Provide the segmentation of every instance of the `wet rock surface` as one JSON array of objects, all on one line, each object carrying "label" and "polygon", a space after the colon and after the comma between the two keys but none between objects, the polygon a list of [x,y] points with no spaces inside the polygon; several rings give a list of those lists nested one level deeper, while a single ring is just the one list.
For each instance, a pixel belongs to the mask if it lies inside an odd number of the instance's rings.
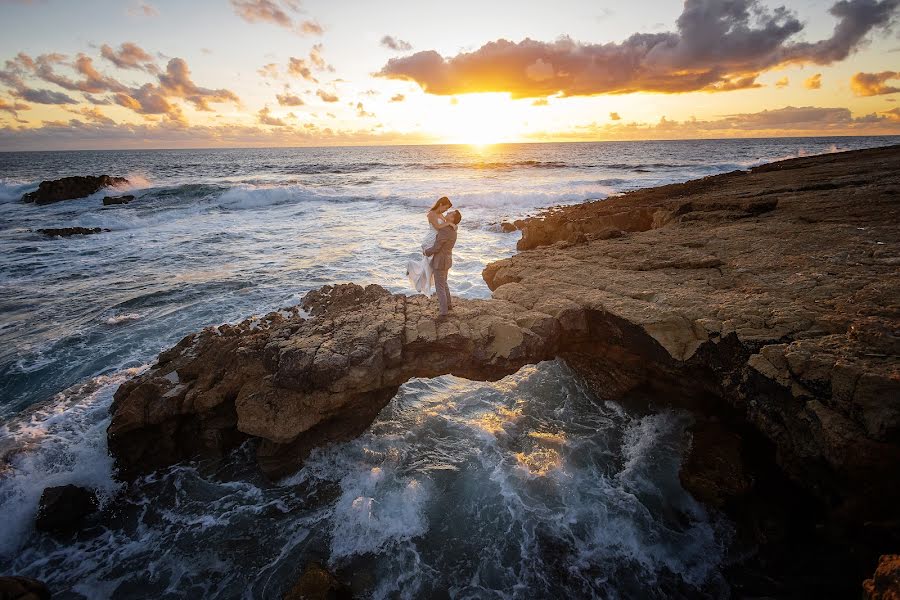
[{"label": "wet rock surface", "polygon": [[352,600],[353,596],[350,586],[343,584],[319,562],[311,562],[306,567],[299,580],[284,596],[284,600]]},{"label": "wet rock surface", "polygon": [[48,600],[52,597],[50,591],[45,584],[37,580],[25,577],[9,576],[0,576],[0,600]]},{"label": "wet rock surface", "polygon": [[128,180],[121,177],[112,177],[107,175],[99,176],[81,176],[67,177],[56,180],[50,180],[42,181],[36,191],[24,194],[22,198],[23,202],[41,205],[72,199],[86,197],[104,188],[128,185]]},{"label": "wet rock surface", "polygon": [[50,237],[68,237],[78,235],[89,235],[99,233],[110,230],[97,227],[92,228],[78,227],[69,227],[67,228],[42,228],[37,230],[37,232]]},{"label": "wet rock surface", "polygon": [[90,490],[73,485],[66,485],[44,489],[41,497],[38,512],[35,522],[36,529],[47,532],[62,533],[73,531],[78,528],[86,517],[96,511],[98,507],[98,502],[95,494]]},{"label": "wet rock surface", "polygon": [[404,383],[412,377],[433,377],[449,373],[472,379],[498,379],[528,364],[552,357],[561,330],[554,317],[497,300],[461,302],[449,319],[436,322],[437,308],[432,299],[391,294],[379,286],[344,285],[324,287],[307,295],[301,305],[314,318],[305,318],[297,311],[281,311],[235,325],[225,325],[188,336],[172,349],[161,354],[157,367],[121,386],[115,395],[108,435],[110,447],[122,475],[136,474],[195,455],[216,456],[250,436],[259,440],[257,455],[262,470],[275,477],[296,469],[314,446],[358,436]]},{"label": "wet rock surface", "polygon": [[129,202],[133,201],[135,197],[132,195],[115,196],[107,196],[103,198],[102,202],[104,206],[128,204]]},{"label": "wet rock surface", "polygon": [[895,554],[881,556],[873,578],[863,582],[863,600],[895,600],[900,599],[900,555]]}]

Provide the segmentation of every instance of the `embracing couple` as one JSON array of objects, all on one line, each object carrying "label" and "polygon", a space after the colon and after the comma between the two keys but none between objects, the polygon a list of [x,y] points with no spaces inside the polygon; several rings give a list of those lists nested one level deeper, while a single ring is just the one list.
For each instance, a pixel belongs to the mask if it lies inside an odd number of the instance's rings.
[{"label": "embracing couple", "polygon": [[452,308],[451,298],[447,281],[448,273],[452,265],[452,251],[457,239],[457,227],[461,220],[461,213],[457,210],[446,212],[453,206],[448,197],[441,197],[427,213],[430,229],[422,244],[424,258],[408,262],[407,274],[417,292],[429,295],[433,281],[438,302],[440,317],[445,317]]}]

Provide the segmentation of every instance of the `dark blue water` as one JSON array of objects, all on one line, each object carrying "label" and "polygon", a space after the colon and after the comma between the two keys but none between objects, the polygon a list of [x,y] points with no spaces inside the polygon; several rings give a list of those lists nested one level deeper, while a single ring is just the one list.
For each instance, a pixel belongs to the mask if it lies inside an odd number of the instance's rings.
[{"label": "dark blue water", "polygon": [[[141,482],[125,497],[119,496],[104,442],[109,402],[117,386],[190,331],[295,304],[306,290],[336,282],[376,283],[410,294],[403,269],[427,229],[423,214],[438,196],[449,195],[464,215],[450,287],[461,297],[490,297],[479,273],[487,263],[513,253],[517,234],[500,234],[496,224],[547,206],[601,198],[621,191],[745,168],[775,159],[894,143],[892,137],[753,140],[413,147],[17,153],[0,153],[0,454],[0,571],[44,578],[66,598],[279,597],[311,556],[325,561],[368,597],[570,597],[641,598],[726,594],[719,574],[730,527],[693,501],[681,488],[677,476],[686,417],[669,411],[637,415],[586,391],[564,365],[553,362],[527,368],[498,383],[474,383],[450,377],[408,383],[360,440],[321,450],[301,472],[275,485],[260,480],[241,451],[232,460],[240,476],[208,473],[186,464]],[[33,531],[32,520],[41,490],[67,482],[98,488],[108,507],[78,539],[60,542]],[[103,191],[89,198],[37,207],[18,201],[42,179],[100,173],[129,177],[134,203],[102,208]],[[105,227],[109,233],[50,240],[31,230],[63,226]]]}]

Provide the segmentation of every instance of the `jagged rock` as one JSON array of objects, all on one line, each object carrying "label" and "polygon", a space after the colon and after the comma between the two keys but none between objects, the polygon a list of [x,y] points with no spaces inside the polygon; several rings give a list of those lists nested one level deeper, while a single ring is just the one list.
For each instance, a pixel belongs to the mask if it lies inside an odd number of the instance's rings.
[{"label": "jagged rock", "polygon": [[449,373],[473,379],[498,379],[528,364],[552,357],[560,331],[558,322],[550,315],[523,309],[503,301],[473,301],[461,303],[450,318],[436,323],[437,309],[432,299],[391,294],[379,286],[345,285],[326,287],[308,294],[301,304],[313,319],[275,313],[234,326],[225,325],[188,336],[170,351],[161,354],[157,367],[121,386],[116,393],[108,434],[110,447],[122,475],[136,474],[192,456],[217,456],[248,436],[259,438],[258,461],[265,472],[276,477],[297,468],[311,448],[326,442],[351,438],[364,431],[401,384],[413,377],[433,377]]},{"label": "jagged rock", "polygon": [[0,576],[0,600],[50,600],[51,595],[49,588],[43,583],[37,580],[31,578],[14,576]]},{"label": "jagged rock", "polygon": [[66,228],[41,228],[36,231],[49,237],[66,237],[76,235],[90,235],[108,231],[110,230],[97,227],[93,228],[77,227],[70,227]]},{"label": "jagged rock", "polygon": [[136,198],[132,195],[117,196],[119,197],[108,196],[104,197],[102,201],[104,206],[127,204]]},{"label": "jagged rock", "polygon": [[100,176],[81,176],[67,177],[56,180],[42,181],[36,191],[24,194],[22,198],[22,202],[33,203],[40,205],[71,199],[86,197],[105,187],[115,187],[129,184],[125,178],[102,175]]},{"label": "jagged rock", "polygon": [[97,496],[92,491],[73,485],[66,485],[44,489],[42,494],[35,523],[36,530],[58,533],[72,531],[78,528],[83,519],[95,511],[98,506]]},{"label": "jagged rock", "polygon": [[310,562],[297,582],[284,596],[284,600],[352,600],[352,593],[350,587],[338,581],[334,575],[318,562]]},{"label": "jagged rock", "polygon": [[900,554],[882,555],[872,579],[868,579],[863,582],[863,600],[900,600]]}]

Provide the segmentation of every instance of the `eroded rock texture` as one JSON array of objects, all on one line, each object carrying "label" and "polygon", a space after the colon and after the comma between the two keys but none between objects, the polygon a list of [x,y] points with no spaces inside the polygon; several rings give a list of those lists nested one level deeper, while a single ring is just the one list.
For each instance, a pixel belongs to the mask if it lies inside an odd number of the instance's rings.
[{"label": "eroded rock texture", "polygon": [[314,317],[308,319],[295,312],[272,313],[261,319],[207,329],[182,340],[176,347],[160,355],[157,367],[122,386],[116,393],[108,441],[121,472],[127,476],[197,455],[217,455],[249,436],[259,438],[258,457],[261,468],[272,476],[295,470],[313,447],[330,441],[348,439],[361,433],[394,395],[401,384],[413,377],[433,377],[449,373],[472,379],[499,379],[527,364],[553,357],[560,334],[559,323],[548,315],[523,309],[504,301],[462,301],[448,320],[436,321],[436,305],[427,298],[392,295],[378,285],[345,284],[309,293],[302,305]]},{"label": "eroded rock texture", "polygon": [[24,194],[22,198],[23,202],[41,205],[71,199],[86,197],[104,188],[128,185],[128,180],[124,178],[102,175],[100,176],[79,176],[67,177],[56,180],[42,181],[36,191]]}]

